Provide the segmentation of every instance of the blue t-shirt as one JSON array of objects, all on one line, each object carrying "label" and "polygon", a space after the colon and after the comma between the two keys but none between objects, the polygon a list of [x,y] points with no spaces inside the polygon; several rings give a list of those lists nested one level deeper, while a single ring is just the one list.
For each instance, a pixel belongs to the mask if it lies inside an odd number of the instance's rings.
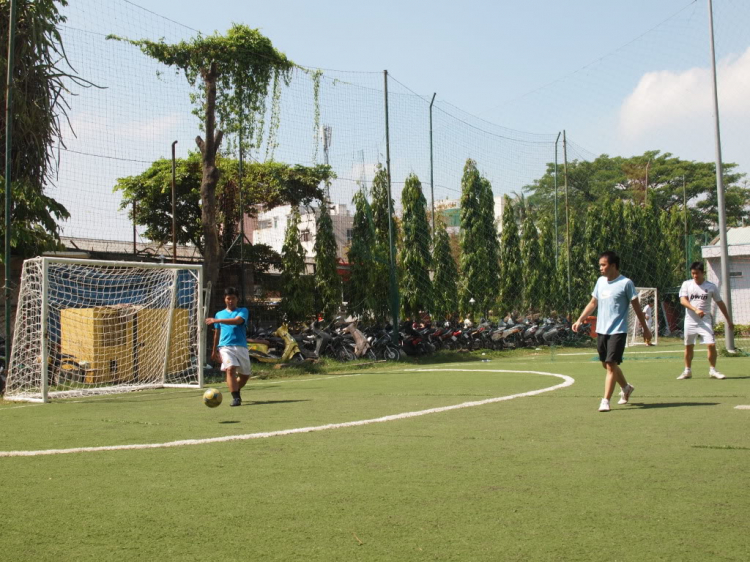
[{"label": "blue t-shirt", "polygon": [[621,275],[611,282],[604,276],[600,276],[591,295],[598,300],[598,308],[596,330],[597,334],[608,335],[622,333],[627,333],[628,308],[631,302],[637,295],[634,284],[630,279]]},{"label": "blue t-shirt", "polygon": [[236,325],[214,323],[214,328],[220,330],[220,335],[218,347],[231,346],[247,346],[246,331],[246,327],[249,316],[247,308],[238,308],[232,311],[225,309],[218,312],[215,316],[216,319],[229,319],[239,317],[243,318],[243,323]]}]

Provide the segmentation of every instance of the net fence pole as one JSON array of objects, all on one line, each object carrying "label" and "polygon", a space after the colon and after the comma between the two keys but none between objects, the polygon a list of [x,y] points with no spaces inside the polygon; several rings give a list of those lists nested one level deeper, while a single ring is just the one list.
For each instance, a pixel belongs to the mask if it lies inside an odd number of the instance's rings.
[{"label": "net fence pole", "polygon": [[555,245],[555,267],[558,268],[559,254],[559,245],[558,222],[559,224],[558,215],[558,144],[561,133],[558,132],[555,142],[554,181],[554,223]]},{"label": "net fence pole", "polygon": [[434,169],[433,146],[433,106],[436,95],[434,92],[429,107],[429,131],[430,153],[430,174],[431,196],[432,231],[432,236],[435,237],[435,209],[434,186]]},{"label": "net fence pole", "polygon": [[10,0],[9,34],[7,63],[6,90],[5,123],[6,130],[5,147],[5,211],[4,215],[5,229],[4,254],[5,258],[5,274],[4,285],[5,309],[6,366],[9,365],[11,346],[11,299],[12,295],[11,286],[11,208],[12,202],[11,181],[12,133],[12,106],[14,55],[17,4],[16,0]]},{"label": "net fence pole", "polygon": [[389,271],[391,294],[391,308],[393,324],[393,328],[391,337],[394,344],[398,343],[399,335],[398,316],[399,298],[395,272],[395,250],[392,191],[391,182],[390,137],[389,136],[389,114],[388,91],[388,71],[384,69],[384,92],[385,114],[386,159],[388,198],[388,214],[390,256]]},{"label": "net fence pole", "polygon": [[172,152],[172,166],[171,170],[172,174],[171,182],[172,198],[172,225],[173,263],[177,263],[177,250],[176,227],[176,169],[175,148],[178,141],[176,140],[171,144]]},{"label": "net fence pole", "polygon": [[[726,304],[727,310],[731,319],[732,311],[730,277],[729,267],[725,201],[721,143],[716,64],[713,18],[712,0],[708,0],[710,49],[712,72],[712,85],[714,116],[714,122],[716,157],[716,178],[721,260],[722,287],[722,298]],[[731,352],[735,351],[733,330],[727,325],[725,331],[725,346]]]},{"label": "net fence pole", "polygon": [[568,296],[567,301],[567,314],[569,321],[571,318],[572,309],[571,282],[571,271],[570,236],[569,211],[568,184],[567,150],[566,132],[567,131],[563,130],[563,145],[564,167],[564,181],[565,203],[566,231],[567,283],[567,292]]}]

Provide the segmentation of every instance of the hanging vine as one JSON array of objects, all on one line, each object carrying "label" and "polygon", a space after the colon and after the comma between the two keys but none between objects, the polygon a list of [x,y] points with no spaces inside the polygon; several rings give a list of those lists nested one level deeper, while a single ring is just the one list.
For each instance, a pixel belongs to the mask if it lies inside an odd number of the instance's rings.
[{"label": "hanging vine", "polygon": [[320,69],[316,69],[311,72],[311,76],[313,83],[314,124],[313,136],[314,142],[313,163],[317,163],[317,161],[319,150],[319,142],[321,121],[320,102],[320,86],[323,73]]}]

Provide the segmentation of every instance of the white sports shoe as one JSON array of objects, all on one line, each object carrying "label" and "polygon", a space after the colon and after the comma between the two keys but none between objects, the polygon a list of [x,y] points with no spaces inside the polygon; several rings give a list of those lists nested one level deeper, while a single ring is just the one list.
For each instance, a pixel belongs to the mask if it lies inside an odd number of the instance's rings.
[{"label": "white sports shoe", "polygon": [[608,412],[610,411],[610,407],[609,400],[605,399],[602,399],[599,408],[599,412]]},{"label": "white sports shoe", "polygon": [[714,369],[709,370],[709,376],[710,378],[721,379],[726,379],[725,375],[722,374]]},{"label": "white sports shoe", "polygon": [[634,387],[628,383],[625,388],[621,390],[620,394],[621,398],[618,402],[619,405],[623,405],[628,403],[629,398],[634,390]]},{"label": "white sports shoe", "polygon": [[684,370],[682,374],[677,377],[677,380],[681,380],[688,379],[692,378],[692,374],[691,371],[686,369],[687,370]]}]

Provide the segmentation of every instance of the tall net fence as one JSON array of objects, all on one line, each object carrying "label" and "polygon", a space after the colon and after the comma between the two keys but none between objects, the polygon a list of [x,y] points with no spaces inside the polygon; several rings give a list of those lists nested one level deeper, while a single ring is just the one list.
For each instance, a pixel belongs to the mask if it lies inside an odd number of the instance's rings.
[{"label": "tall net fence", "polygon": [[[623,47],[520,98],[500,102],[477,117],[429,93],[411,91],[407,77],[370,73],[295,68],[290,83],[280,87],[276,114],[269,110],[263,120],[266,134],[242,155],[247,163],[273,161],[310,166],[329,163],[336,177],[327,186],[343,281],[342,300],[348,311],[380,320],[418,317],[465,319],[573,316],[586,304],[597,275],[597,255],[612,248],[623,256],[622,271],[639,286],[658,288],[661,326],[676,333],[682,314],[675,289],[689,276],[688,263],[710,255],[716,227],[707,14],[695,1]],[[130,44],[106,39],[107,35],[174,42],[193,38],[199,32],[126,1],[83,0],[66,7],[67,22],[61,30],[71,65],[95,87],[72,86],[71,128],[59,150],[59,174],[51,193],[72,215],[62,226],[63,237],[133,242],[134,251],[151,242],[115,187],[122,178],[141,176],[158,159],[169,159],[174,140],[177,159],[187,159],[202,131],[190,99],[195,92],[181,74],[150,59]],[[726,176],[730,226],[742,227],[747,214],[747,142],[741,133],[749,123],[742,92],[750,93],[750,48],[744,31],[750,23],[750,6],[739,0],[714,2],[721,103],[725,109],[725,146]],[[290,218],[290,207],[267,208],[247,206],[243,226],[248,244],[264,244],[281,254]],[[284,297],[279,280],[252,275],[253,264],[235,254],[224,264],[227,283],[248,285],[249,299],[273,303]],[[302,210],[299,236],[312,272],[320,202]],[[390,155],[396,296],[389,287],[390,240],[382,194]],[[745,309],[743,254],[737,249],[731,276],[738,314]],[[364,260],[355,245],[363,231],[357,215],[371,214],[373,252]],[[230,137],[222,144],[226,159],[239,159],[238,140]],[[750,325],[743,312],[734,321]],[[721,281],[714,266],[708,278]],[[359,192],[368,205],[355,204]]]}]

